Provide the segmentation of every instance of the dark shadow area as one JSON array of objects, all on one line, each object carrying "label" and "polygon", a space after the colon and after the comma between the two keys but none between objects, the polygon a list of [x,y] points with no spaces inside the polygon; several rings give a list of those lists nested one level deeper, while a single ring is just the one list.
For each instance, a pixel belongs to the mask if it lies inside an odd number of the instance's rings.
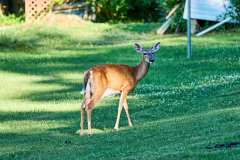
[{"label": "dark shadow area", "polygon": [[[73,48],[73,55],[67,55],[69,56],[64,55],[63,57],[55,56],[54,55],[50,57],[46,56],[41,56],[37,57],[33,56],[21,57],[18,58],[14,57],[9,59],[1,58],[2,62],[0,65],[0,70],[5,71],[17,73],[37,75],[53,75],[57,73],[72,72],[77,72],[81,73],[92,66],[99,64],[112,63],[120,63],[122,62],[126,64],[130,61],[130,65],[138,56],[133,52],[135,52],[132,48],[132,52],[123,48],[117,47],[114,49],[109,49],[109,51],[105,52],[100,51],[94,54],[87,55],[81,54],[76,53],[82,53],[81,49],[77,51]],[[110,61],[109,56],[112,56]],[[134,54],[135,55],[129,55]]]},{"label": "dark shadow area", "polygon": [[227,143],[212,145],[214,146],[207,146],[206,149],[232,149],[233,148],[240,147],[240,142],[225,142]]},{"label": "dark shadow area", "polygon": [[160,24],[156,23],[135,23],[127,25],[124,24],[116,26],[112,26],[120,30],[127,32],[138,33],[138,34],[145,33],[154,33],[154,35],[156,31],[160,26]]},{"label": "dark shadow area", "polygon": [[[66,83],[60,83],[68,87],[65,89],[61,89],[44,91],[35,92],[37,91],[27,93],[19,97],[15,97],[14,99],[27,99],[33,101],[54,101],[56,102],[66,100],[70,101],[71,100],[78,100],[80,101],[81,96],[82,98],[81,90],[82,92],[82,85],[80,81],[78,82],[80,83],[68,83],[66,80]],[[53,83],[56,84],[57,82]]]},{"label": "dark shadow area", "polygon": [[71,112],[67,111],[63,112],[46,112],[42,111],[40,112],[1,112],[0,115],[1,115],[0,120],[1,122],[10,121],[23,121],[27,120],[32,121],[42,121],[46,120],[49,121],[53,120],[57,120],[61,121],[62,120],[75,120],[79,119],[79,113],[73,111]]}]

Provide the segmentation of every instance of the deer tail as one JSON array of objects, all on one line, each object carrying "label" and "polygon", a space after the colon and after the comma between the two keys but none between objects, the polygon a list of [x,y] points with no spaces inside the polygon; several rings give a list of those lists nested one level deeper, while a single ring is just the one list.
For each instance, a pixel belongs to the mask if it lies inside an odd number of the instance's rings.
[{"label": "deer tail", "polygon": [[89,70],[85,72],[84,71],[83,87],[82,91],[83,95],[83,98],[80,110],[81,117],[80,126],[80,135],[83,135],[84,123],[84,109],[89,102],[90,101],[91,91],[91,72]]},{"label": "deer tail", "polygon": [[85,108],[85,105],[89,103],[91,96],[91,91],[92,93],[91,88],[91,76],[92,78],[91,73],[93,73],[89,70],[84,72],[83,85],[82,94],[83,92],[83,102],[81,107],[84,108]]}]

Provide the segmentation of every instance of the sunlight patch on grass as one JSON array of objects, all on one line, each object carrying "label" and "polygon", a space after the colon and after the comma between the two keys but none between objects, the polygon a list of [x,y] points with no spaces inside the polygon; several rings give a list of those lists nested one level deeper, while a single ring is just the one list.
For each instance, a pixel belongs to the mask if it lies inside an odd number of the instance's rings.
[{"label": "sunlight patch on grass", "polygon": [[2,80],[2,83],[0,85],[1,88],[0,93],[2,95],[1,98],[4,99],[24,99],[24,95],[27,93],[34,92],[39,91],[37,92],[53,90],[58,89],[64,89],[64,86],[56,84],[46,85],[44,85],[36,83],[36,82],[45,80],[49,80],[49,77],[36,76],[28,75],[21,75],[13,73],[3,72],[0,73],[3,77],[1,80]]},{"label": "sunlight patch on grass", "polygon": [[[108,128],[107,130],[105,129],[101,130],[103,129],[92,128],[93,133],[96,134],[106,134],[110,132],[110,131]],[[88,129],[84,129],[84,130],[83,134],[86,135],[88,135]],[[78,135],[80,134],[80,129],[76,131],[75,134]],[[86,125],[85,127],[87,127]]]},{"label": "sunlight patch on grass", "polygon": [[0,103],[0,111],[3,112],[18,112],[37,111],[46,111],[53,112],[57,111],[61,112],[68,111],[80,111],[80,109],[81,99],[80,99],[76,101],[67,101],[67,100],[59,102],[58,101],[46,102],[48,101],[42,102],[35,102],[24,100],[1,100]]},{"label": "sunlight patch on grass", "polygon": [[[41,120],[45,117],[35,116],[37,117],[33,117],[33,119],[25,120],[11,120],[3,122],[0,123],[0,132],[3,133],[12,133],[10,134],[16,133],[20,133],[20,132],[30,135],[35,133],[40,134],[38,133],[42,133],[50,129],[52,130],[56,128],[65,127],[67,127],[67,124],[63,122],[65,121],[60,121],[56,122],[55,120],[49,121]],[[47,118],[46,116],[45,120]],[[25,114],[27,113],[22,113]],[[39,118],[40,120],[38,120]]]}]

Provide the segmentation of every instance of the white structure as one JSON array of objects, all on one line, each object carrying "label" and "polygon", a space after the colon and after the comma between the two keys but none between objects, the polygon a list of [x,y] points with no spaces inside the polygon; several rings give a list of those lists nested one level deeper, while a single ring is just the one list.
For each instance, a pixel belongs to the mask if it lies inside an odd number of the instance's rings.
[{"label": "white structure", "polygon": [[[223,17],[226,19],[222,19],[224,14],[226,13],[228,7],[231,6],[230,0],[186,0],[183,17],[185,19],[188,21],[187,29],[188,31],[188,48],[187,57],[190,58],[192,54],[191,45],[191,20],[200,20],[213,21],[218,22],[218,23],[203,31],[197,34],[196,35],[196,36],[200,36],[220,26],[225,23],[233,22],[233,23],[237,21],[235,21],[229,17]],[[173,15],[176,10],[179,6],[175,6],[166,18],[167,21],[157,30],[158,35],[159,34],[164,34],[170,25],[173,19]]]},{"label": "white structure", "polygon": [[[227,8],[230,4],[229,0],[191,0],[191,19],[195,19],[213,21],[220,21],[219,17],[225,13],[226,11],[226,6]],[[184,19],[187,19],[187,10],[188,12],[187,6],[188,0],[186,0],[184,12],[184,16],[183,14]]]},{"label": "white structure", "polygon": [[218,27],[225,23],[234,22],[236,22],[230,18],[232,17],[227,17],[224,19],[221,18],[221,15],[222,16],[226,13],[227,9],[231,4],[229,0],[186,0],[184,12],[184,16],[183,14],[184,19],[188,19],[188,7],[189,1],[191,4],[191,15],[190,19],[200,20],[215,21],[220,21],[220,22],[201,32],[195,35],[197,36],[201,36]]},{"label": "white structure", "polygon": [[192,54],[191,45],[191,19],[199,20],[216,21],[221,21],[216,24],[205,30],[195,35],[197,36],[201,36],[218,27],[225,23],[232,22],[236,22],[230,17],[225,17],[225,19],[222,19],[221,16],[223,16],[226,12],[228,7],[232,5],[231,4],[229,0],[186,0],[184,11],[184,15],[183,16],[188,22],[187,31],[188,29],[188,48],[187,57],[190,58]]}]

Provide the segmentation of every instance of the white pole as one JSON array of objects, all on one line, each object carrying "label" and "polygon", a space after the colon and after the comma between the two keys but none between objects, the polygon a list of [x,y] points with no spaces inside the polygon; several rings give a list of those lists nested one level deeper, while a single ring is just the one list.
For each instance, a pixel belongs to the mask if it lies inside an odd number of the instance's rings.
[{"label": "white pole", "polygon": [[188,16],[187,27],[188,41],[188,45],[187,58],[191,58],[192,54],[191,41],[191,0],[188,0],[187,9],[188,7]]},{"label": "white pole", "polygon": [[220,26],[227,22],[228,22],[232,19],[230,18],[231,17],[227,18],[220,22],[216,24],[201,32],[195,35],[199,37],[200,36],[205,35],[203,34],[207,33]]}]

